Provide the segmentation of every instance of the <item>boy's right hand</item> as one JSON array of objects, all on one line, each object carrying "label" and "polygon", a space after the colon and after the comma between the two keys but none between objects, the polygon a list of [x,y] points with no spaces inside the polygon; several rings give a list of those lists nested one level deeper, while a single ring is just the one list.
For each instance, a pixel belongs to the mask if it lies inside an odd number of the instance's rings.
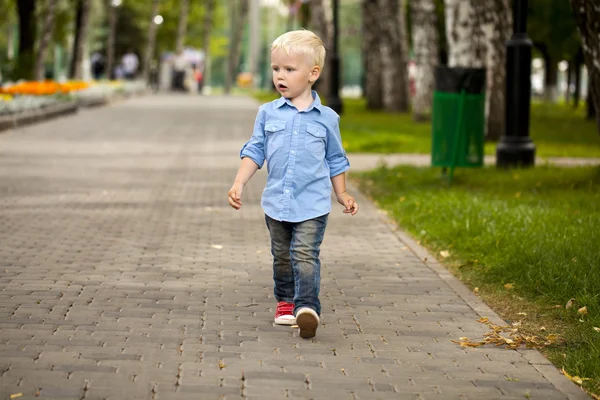
[{"label": "boy's right hand", "polygon": [[234,183],[231,189],[229,190],[228,195],[228,199],[229,203],[234,209],[238,210],[240,209],[242,205],[241,198],[243,190],[243,185]]}]

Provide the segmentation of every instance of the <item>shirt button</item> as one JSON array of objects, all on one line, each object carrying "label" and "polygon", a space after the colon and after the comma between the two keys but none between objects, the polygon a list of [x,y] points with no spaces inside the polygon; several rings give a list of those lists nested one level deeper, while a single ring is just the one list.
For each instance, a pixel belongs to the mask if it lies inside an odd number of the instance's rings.
[{"label": "shirt button", "polygon": [[287,189],[284,191],[287,193],[289,193],[289,190]]},{"label": "shirt button", "polygon": [[289,168],[287,172],[290,174],[292,173],[292,170],[290,169]]},{"label": "shirt button", "polygon": [[295,134],[297,134],[297,131],[292,132]]}]

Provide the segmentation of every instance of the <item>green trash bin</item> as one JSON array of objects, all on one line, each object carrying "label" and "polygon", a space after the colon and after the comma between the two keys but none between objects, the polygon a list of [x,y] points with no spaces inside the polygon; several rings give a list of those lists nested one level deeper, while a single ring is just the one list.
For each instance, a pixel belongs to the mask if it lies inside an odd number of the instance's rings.
[{"label": "green trash bin", "polygon": [[485,69],[475,68],[459,68],[437,67],[435,71],[435,90],[433,96],[432,125],[432,149],[431,158],[432,166],[450,168],[450,180],[452,178],[455,167],[482,167],[484,163],[485,119]]}]

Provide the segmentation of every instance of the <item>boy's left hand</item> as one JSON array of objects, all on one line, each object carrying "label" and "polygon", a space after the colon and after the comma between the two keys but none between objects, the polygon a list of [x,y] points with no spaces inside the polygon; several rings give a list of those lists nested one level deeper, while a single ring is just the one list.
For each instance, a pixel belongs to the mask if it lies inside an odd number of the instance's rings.
[{"label": "boy's left hand", "polygon": [[348,194],[345,192],[341,193],[336,196],[338,201],[341,205],[345,207],[346,208],[342,211],[345,213],[349,213],[353,216],[358,212],[359,208],[358,204],[353,197]]}]

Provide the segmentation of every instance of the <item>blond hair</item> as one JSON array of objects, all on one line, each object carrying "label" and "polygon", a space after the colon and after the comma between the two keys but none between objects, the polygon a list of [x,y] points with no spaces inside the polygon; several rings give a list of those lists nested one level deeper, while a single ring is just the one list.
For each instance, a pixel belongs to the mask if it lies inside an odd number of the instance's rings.
[{"label": "blond hair", "polygon": [[316,34],[308,30],[297,30],[287,32],[278,37],[272,44],[271,51],[282,49],[289,55],[291,51],[303,55],[311,65],[316,65],[323,69],[326,52],[323,42]]}]

